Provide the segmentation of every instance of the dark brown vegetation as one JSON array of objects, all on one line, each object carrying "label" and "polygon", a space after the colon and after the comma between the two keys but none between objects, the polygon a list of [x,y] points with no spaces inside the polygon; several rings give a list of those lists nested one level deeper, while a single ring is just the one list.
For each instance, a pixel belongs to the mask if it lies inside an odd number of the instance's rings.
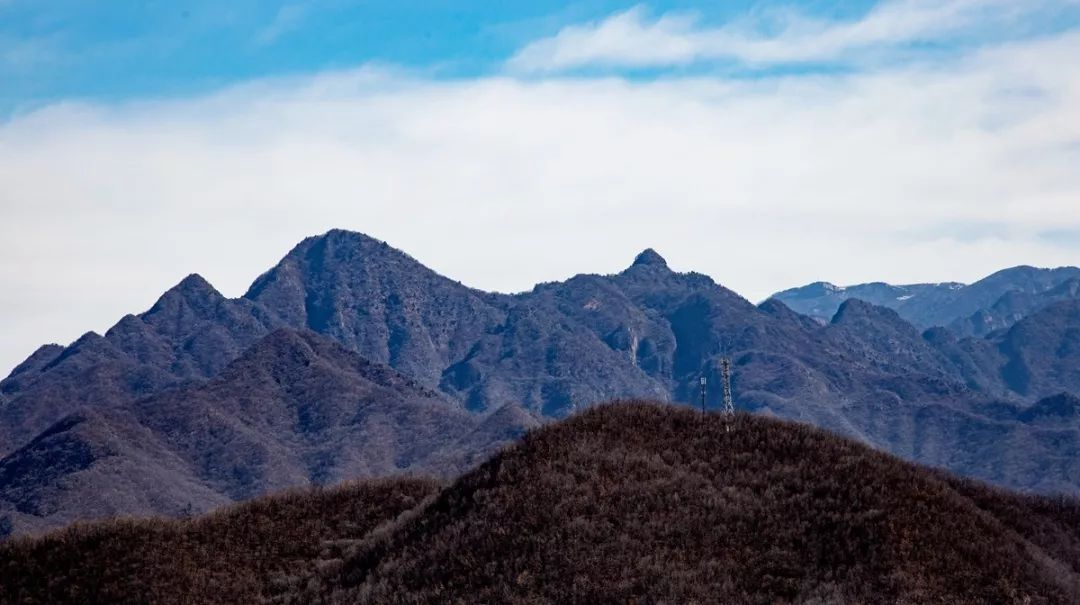
[{"label": "dark brown vegetation", "polygon": [[0,545],[0,603],[253,603],[300,588],[294,584],[312,573],[323,549],[364,537],[377,526],[416,506],[439,489],[437,483],[412,478],[345,484],[332,489],[298,490],[241,504],[194,519],[119,520],[92,524],[78,524],[36,540],[24,538]]},{"label": "dark brown vegetation", "polygon": [[806,426],[746,416],[729,421],[722,417],[634,403],[595,409],[570,421],[531,433],[519,446],[495,458],[448,489],[422,513],[382,539],[368,540],[314,596],[333,602],[397,600],[401,593],[428,603],[464,598],[487,602],[815,602],[835,602],[1074,603],[1080,598],[1080,504],[1073,501],[1015,495],[933,472]]},{"label": "dark brown vegetation", "polygon": [[458,602],[513,603],[1080,603],[1080,503],[1069,499],[1017,495],[911,464],[808,426],[744,415],[731,419],[668,406],[626,402],[594,408],[567,421],[541,428],[441,491],[426,482],[385,482],[263,500],[194,521],[115,522],[66,530],[38,540],[21,540],[0,547],[4,602],[214,602],[435,603]]}]

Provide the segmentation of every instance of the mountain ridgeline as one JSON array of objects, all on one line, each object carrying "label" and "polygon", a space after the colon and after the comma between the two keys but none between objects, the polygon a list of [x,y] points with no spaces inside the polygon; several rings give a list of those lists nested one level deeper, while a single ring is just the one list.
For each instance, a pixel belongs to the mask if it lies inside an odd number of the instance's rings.
[{"label": "mountain ridgeline", "polygon": [[[78,519],[128,514],[197,512],[285,487],[412,472],[451,476],[533,427],[614,398],[639,397],[671,402],[696,401],[700,376],[718,385],[721,356],[733,359],[735,403],[740,409],[814,424],[915,461],[1027,491],[1080,493],[1080,408],[1071,393],[1080,393],[1080,301],[1065,297],[1034,308],[1009,326],[975,338],[942,327],[921,331],[894,310],[855,299],[844,300],[825,323],[801,314],[775,298],[756,306],[702,274],[676,272],[653,250],[642,252],[626,270],[613,275],[581,275],[515,295],[481,292],[439,275],[385,243],[357,233],[337,230],[302,241],[237,300],[224,297],[198,275],[186,278],[142,314],[126,316],[103,335],[88,333],[67,347],[44,345],[0,383],[0,534],[37,532]],[[719,389],[707,393],[707,407],[719,407]]]},{"label": "mountain ridgeline", "polygon": [[120,521],[74,526],[37,539],[16,539],[0,545],[0,567],[9,579],[0,586],[0,603],[447,603],[995,603],[1068,604],[1080,600],[1080,505],[1074,500],[1013,494],[915,465],[805,425],[740,414],[731,418],[658,404],[621,402],[598,407],[534,431],[449,485],[404,478],[361,483],[331,489],[296,491],[239,505],[197,519]]},{"label": "mountain ridgeline", "polygon": [[841,304],[849,299],[858,299],[896,310],[904,319],[921,328],[944,326],[961,336],[984,336],[1010,327],[1033,312],[1060,301],[1080,299],[1080,267],[1044,269],[1027,266],[1020,266],[997,272],[970,285],[953,282],[930,284],[894,285],[878,282],[841,287],[823,281],[777,293],[772,296],[798,312],[826,322],[833,317]]}]

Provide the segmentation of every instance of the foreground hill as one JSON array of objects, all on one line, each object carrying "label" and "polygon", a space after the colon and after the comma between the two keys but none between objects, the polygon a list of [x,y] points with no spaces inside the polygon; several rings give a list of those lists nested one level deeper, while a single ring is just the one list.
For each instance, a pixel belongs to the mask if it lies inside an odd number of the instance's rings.
[{"label": "foreground hill", "polygon": [[35,541],[13,541],[0,546],[0,603],[202,603],[252,603],[292,587],[289,579],[312,572],[328,542],[357,540],[438,491],[438,483],[412,478],[349,484],[325,490],[299,490],[255,500],[194,519],[180,520],[164,519],[122,520],[90,525],[76,525]]},{"label": "foreground hill", "polygon": [[[377,512],[361,488],[357,505],[344,504],[352,496],[334,491],[269,500],[189,522],[122,522],[78,527],[35,540],[19,540],[0,546],[0,568],[8,579],[2,599],[13,602],[84,602],[106,596],[114,602],[228,602],[237,595],[280,602],[727,602],[1075,603],[1080,596],[1080,502],[1016,495],[929,470],[807,426],[743,415],[732,419],[654,404],[625,403],[599,407],[536,431],[433,496],[430,484],[414,483],[403,497],[401,484],[378,484],[393,495],[386,511]],[[297,530],[284,527],[282,517],[296,524],[313,523],[297,510],[323,515],[293,551],[281,551]],[[244,592],[230,592],[234,575]],[[243,524],[260,510],[258,523]],[[206,586],[226,586],[219,595]]]}]

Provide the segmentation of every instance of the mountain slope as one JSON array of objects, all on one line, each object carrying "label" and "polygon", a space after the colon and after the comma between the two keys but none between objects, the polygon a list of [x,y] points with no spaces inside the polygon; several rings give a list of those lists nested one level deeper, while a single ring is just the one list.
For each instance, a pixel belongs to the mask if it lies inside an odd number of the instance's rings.
[{"label": "mountain slope", "polygon": [[70,528],[45,537],[0,543],[0,568],[10,580],[0,584],[0,601],[30,603],[107,602],[214,603],[249,602],[406,603],[467,602],[996,603],[1073,604],[1080,595],[1080,502],[1017,495],[923,468],[803,425],[742,415],[731,419],[663,405],[622,403],[600,407],[530,433],[525,439],[445,488],[419,481],[385,481],[263,499],[190,521],[121,521]]},{"label": "mountain slope", "polygon": [[1078,297],[1076,289],[1067,283],[1080,279],[1080,267],[1044,269],[1027,266],[1020,266],[1000,271],[969,285],[956,283],[893,285],[879,282],[842,287],[820,282],[775,293],[773,297],[785,303],[797,312],[828,321],[844,301],[854,298],[896,310],[904,319],[920,327],[948,326],[962,335],[983,335],[994,329],[1006,328],[1022,317],[1056,300]]},{"label": "mountain slope", "polygon": [[322,585],[301,597],[326,602],[425,602],[466,600],[500,602],[869,602],[1066,603],[1080,597],[1080,506],[1077,502],[1020,497],[937,474],[807,427],[744,416],[732,420],[664,407],[625,404],[599,408],[529,435],[524,442],[461,479],[423,510],[359,545],[344,564],[325,573]]},{"label": "mountain slope", "polygon": [[68,416],[24,447],[0,461],[0,516],[8,534],[35,532],[77,520],[124,514],[176,514],[205,511],[221,504],[295,486],[338,482],[349,478],[386,476],[408,471],[453,476],[472,459],[502,445],[529,425],[529,418],[509,411],[482,424],[452,401],[381,364],[373,363],[316,334],[282,329],[267,335],[209,382],[164,392],[118,409],[105,409]]},{"label": "mountain slope", "polygon": [[98,411],[70,415],[51,427],[25,446],[0,460],[0,538],[13,534],[39,533],[82,520],[109,517],[118,514],[160,514],[175,515],[206,510],[228,503],[230,499],[197,478],[188,463],[165,445],[151,432],[123,414],[109,414]]},{"label": "mountain slope", "polygon": [[967,286],[961,283],[919,284],[894,285],[882,282],[875,282],[845,286],[840,286],[827,282],[816,282],[775,293],[770,298],[779,300],[797,312],[815,318],[823,322],[829,321],[846,300],[856,299],[896,310],[904,309],[909,301],[916,299],[947,300],[954,295],[950,294]]},{"label": "mountain slope", "polygon": [[0,409],[0,457],[64,416],[82,409],[127,403],[187,381],[212,377],[244,350],[279,324],[250,301],[226,299],[199,275],[191,275],[162,295],[152,308],[142,314],[125,316],[103,336],[90,332],[66,348],[50,345],[41,348],[0,384],[0,389],[8,400]]},{"label": "mountain slope", "polygon": [[438,274],[384,242],[353,232],[333,230],[321,236],[309,238],[297,245],[279,264],[256,280],[243,298],[270,310],[281,323],[297,328],[305,328],[326,335],[372,360],[388,364],[428,385],[437,385],[442,369],[463,357],[473,342],[502,323],[506,315],[501,305],[506,297],[473,290]]},{"label": "mountain slope", "polygon": [[313,569],[330,540],[341,544],[362,538],[379,525],[412,508],[438,490],[436,482],[414,479],[395,479],[342,485],[328,490],[298,490],[241,504],[193,520],[120,520],[91,525],[77,525],[37,540],[17,540],[0,544],[0,602],[33,604],[88,603],[259,603],[293,587],[296,578]]},{"label": "mountain slope", "polygon": [[1044,397],[1065,390],[1075,393],[1080,393],[1080,327],[1080,300],[1067,300],[1055,303],[1023,319],[1007,331],[991,338],[1009,360],[1003,371],[1004,378],[1010,389],[1029,397]]},{"label": "mountain slope", "polygon": [[1004,294],[991,306],[977,311],[969,317],[955,320],[947,326],[959,335],[985,336],[997,331],[1008,329],[1026,317],[1056,302],[1074,300],[1080,300],[1080,278],[1071,278],[1049,289],[1035,293],[1018,290],[1012,290]]},{"label": "mountain slope", "polygon": [[[470,429],[509,405],[533,420],[554,420],[611,398],[632,397],[697,402],[701,377],[707,379],[706,406],[721,406],[720,369],[723,357],[732,359],[735,402],[740,409],[812,423],[912,459],[1019,488],[1080,492],[1080,476],[1072,471],[1076,424],[1065,418],[1032,429],[1016,415],[986,416],[995,405],[1022,409],[1045,397],[1080,388],[1080,367],[1064,358],[1044,375],[1029,367],[1037,355],[1049,364],[1058,351],[988,339],[956,339],[943,329],[920,333],[893,310],[848,300],[825,326],[771,300],[756,306],[703,274],[674,272],[656,251],[644,250],[626,270],[612,275],[580,275],[512,296],[479,292],[441,276],[387,244],[361,234],[337,230],[301,242],[239,299],[225,299],[197,275],[187,278],[142,315],[125,317],[103,336],[89,334],[67,348],[44,346],[0,384],[0,455],[10,454],[65,417],[109,412],[100,422],[135,422],[217,493],[230,499],[309,481],[332,481],[349,474],[382,475],[416,464],[425,469],[439,461],[474,459],[493,444],[480,442],[484,435],[512,434],[522,426]],[[341,379],[354,365],[281,389],[274,385],[274,366],[282,359],[305,359],[286,346],[248,355],[269,333],[280,328],[316,333],[348,352],[394,368],[428,393],[420,398],[454,410],[445,439],[437,439],[422,426],[440,426],[426,413],[414,414],[391,395],[383,406],[353,392],[359,383]],[[382,460],[351,448],[372,431],[388,440]],[[238,388],[247,376],[275,410],[267,415]],[[1080,317],[1066,316],[1053,325],[1063,330],[1080,328]],[[374,420],[351,422],[350,412],[371,409]],[[229,363],[248,364],[221,385]],[[1025,283],[1039,285],[1050,278],[1036,271]],[[250,450],[250,461],[236,458],[241,444]]]}]

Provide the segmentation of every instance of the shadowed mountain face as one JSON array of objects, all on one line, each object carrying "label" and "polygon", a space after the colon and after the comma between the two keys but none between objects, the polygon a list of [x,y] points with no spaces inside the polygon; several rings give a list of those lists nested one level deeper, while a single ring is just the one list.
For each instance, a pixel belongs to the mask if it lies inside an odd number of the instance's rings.
[{"label": "shadowed mountain face", "polygon": [[1021,266],[998,272],[970,285],[956,283],[918,284],[897,286],[879,282],[843,287],[821,282],[780,292],[772,296],[798,312],[826,321],[832,317],[844,301],[854,298],[896,310],[906,320],[920,327],[946,326],[962,336],[983,336],[993,331],[1010,327],[1025,316],[1056,301],[1080,298],[1080,268],[1068,267],[1049,269]]},{"label": "shadowed mountain face", "polygon": [[[448,471],[539,420],[559,419],[598,402],[624,397],[697,402],[700,377],[708,379],[707,407],[720,406],[720,359],[733,359],[735,404],[745,410],[812,423],[918,461],[1011,486],[1044,491],[1080,492],[1080,425],[1068,417],[1031,423],[1021,413],[1041,399],[1080,389],[1080,365],[1072,362],[1070,340],[1080,321],[1063,301],[987,338],[959,338],[943,328],[920,333],[896,311],[854,299],[843,302],[824,325],[773,300],[755,306],[702,274],[673,272],[658,253],[646,249],[626,270],[614,275],[581,275],[516,295],[486,294],[439,275],[386,244],[355,232],[333,231],[301,242],[276,266],[257,279],[242,299],[225,299],[197,275],[186,278],[142,315],[125,317],[103,336],[89,333],[68,347],[43,346],[0,384],[0,464],[21,468],[19,494],[8,495],[12,520],[39,493],[55,501],[41,519],[78,517],[79,493],[116,480],[106,466],[91,466],[84,482],[43,480],[53,491],[32,491],[34,473],[50,478],[50,442],[33,439],[72,414],[87,419],[70,438],[97,443],[100,435],[133,435],[111,445],[109,460],[146,460],[147,478],[132,472],[131,486],[174,473],[209,490],[191,504],[196,509],[286,486],[395,472],[405,469]],[[94,504],[92,515],[153,509],[171,514],[189,504],[168,496],[151,505],[118,496],[115,504]],[[1058,274],[1024,270],[1033,288]],[[20,527],[37,527],[35,519],[21,517]],[[989,296],[964,295],[980,304]]]},{"label": "shadowed mountain face", "polygon": [[0,544],[0,567],[11,573],[0,589],[0,600],[21,603],[127,602],[434,603],[457,602],[509,603],[566,602],[611,603],[1076,603],[1080,596],[1080,503],[1074,500],[1016,495],[918,466],[807,426],[740,414],[731,419],[658,404],[623,403],[598,407],[530,434],[447,487],[416,481],[385,481],[317,492],[297,492],[234,507],[206,517],[181,521],[123,521],[71,528],[42,538]]},{"label": "shadowed mountain face", "polygon": [[408,471],[452,477],[478,457],[515,438],[536,421],[511,406],[484,422],[466,412],[455,402],[384,365],[368,361],[325,337],[283,329],[264,337],[210,381],[161,393],[123,406],[106,406],[65,417],[25,446],[0,461],[0,518],[8,533],[28,533],[82,519],[125,514],[179,514],[204,511],[229,502],[295,486],[336,482],[355,477],[379,477]]},{"label": "shadowed mountain face", "polygon": [[1080,278],[1071,278],[1051,288],[1035,293],[1019,290],[1012,290],[1006,293],[991,306],[977,311],[969,317],[955,320],[947,326],[958,334],[965,335],[984,336],[1009,328],[1028,316],[1057,302],[1080,300]]},{"label": "shadowed mountain face", "polygon": [[1010,389],[1027,396],[1043,397],[1065,390],[1080,394],[1080,299],[1055,303],[1021,320],[1006,332],[991,336],[991,341],[995,343],[1009,360],[1004,369],[1004,378]]}]

